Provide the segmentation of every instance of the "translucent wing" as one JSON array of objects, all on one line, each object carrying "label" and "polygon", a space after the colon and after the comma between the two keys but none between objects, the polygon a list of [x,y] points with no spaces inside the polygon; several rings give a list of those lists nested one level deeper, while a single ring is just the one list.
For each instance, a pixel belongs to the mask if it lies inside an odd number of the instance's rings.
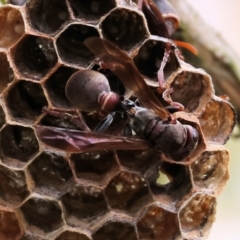
[{"label": "translucent wing", "polygon": [[85,45],[98,57],[103,61],[104,65],[114,73],[121,81],[125,87],[133,91],[135,96],[138,98],[143,106],[148,109],[152,109],[161,119],[169,118],[170,114],[162,105],[145,82],[143,78],[137,69],[132,60],[126,53],[110,42],[104,39],[97,37],[91,37],[84,41]]},{"label": "translucent wing", "polygon": [[70,152],[78,152],[76,153],[87,152],[98,151],[106,149],[107,150],[145,150],[150,148],[150,142],[139,139],[116,136],[107,135],[90,132],[74,130],[70,130],[59,128],[40,126],[36,126],[36,133],[39,140],[46,145],[63,151]]}]

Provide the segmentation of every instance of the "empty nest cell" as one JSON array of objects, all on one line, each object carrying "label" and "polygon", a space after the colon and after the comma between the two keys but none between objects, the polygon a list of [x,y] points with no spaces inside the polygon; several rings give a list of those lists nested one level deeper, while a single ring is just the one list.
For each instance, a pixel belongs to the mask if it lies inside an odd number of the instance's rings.
[{"label": "empty nest cell", "polygon": [[231,133],[232,132],[236,122],[236,115],[234,110],[231,104],[228,102],[220,98],[215,97],[215,98],[210,101],[207,106],[206,109],[200,117],[199,119],[204,134],[207,140],[210,141],[216,142],[224,145],[229,138]]},{"label": "empty nest cell", "polygon": [[62,213],[61,209],[59,205],[56,201],[50,199],[46,199],[35,197],[30,197],[20,208],[20,209],[24,217],[29,229],[34,228],[36,232],[40,232],[44,231],[46,233],[53,231],[57,229],[63,225]]},{"label": "empty nest cell", "polygon": [[143,215],[137,223],[137,227],[140,240],[141,239],[150,239],[154,240],[167,239],[175,239],[180,236],[180,232],[178,224],[177,214],[176,213],[170,212],[156,205],[152,205],[144,209],[144,213]]},{"label": "empty nest cell", "polygon": [[20,170],[11,170],[8,168],[1,165],[0,166],[0,198],[6,202],[8,203],[15,204],[15,205],[19,204],[28,196],[29,192],[26,181],[26,176],[24,172]]},{"label": "empty nest cell", "polygon": [[[160,40],[160,38],[155,40],[153,39],[147,40],[140,48],[136,56],[135,56],[133,60],[137,67],[140,72],[141,73],[147,77],[152,81],[154,85],[158,86],[157,73],[163,60],[166,44],[169,41],[165,39]],[[176,57],[172,51],[171,51],[170,55],[167,60],[166,65],[164,68],[164,75],[165,81],[179,66],[179,64]]]},{"label": "empty nest cell", "polygon": [[118,166],[114,156],[114,152],[106,152],[102,151],[104,152],[85,153],[79,154],[72,154],[70,159],[73,170],[75,174],[78,179],[83,179],[93,181],[98,183],[102,183],[111,173],[117,170]]},{"label": "empty nest cell", "polygon": [[0,31],[0,48],[8,48],[14,45],[21,37],[24,33],[25,29],[23,19],[20,11],[19,10],[14,8],[15,7],[6,6],[2,7],[1,5],[0,14],[0,24],[1,28]]},{"label": "empty nest cell", "polygon": [[195,194],[186,201],[187,202],[183,208],[182,208],[178,214],[179,216],[179,222],[182,234],[182,236],[188,239],[198,239],[202,237],[203,236],[207,236],[207,232],[208,233],[215,218],[215,214],[216,200],[214,197],[202,194]]},{"label": "empty nest cell", "polygon": [[54,239],[56,240],[89,240],[91,239],[84,234],[77,232],[67,230],[63,232],[56,238]]},{"label": "empty nest cell", "polygon": [[70,5],[73,10],[75,17],[76,17],[84,21],[91,22],[99,21],[99,20],[102,16],[106,14],[117,5],[115,0],[107,0],[109,1],[101,0],[91,0],[87,1],[83,0],[69,0]]},{"label": "empty nest cell", "polygon": [[39,149],[38,142],[34,133],[33,129],[30,128],[17,125],[7,125],[1,130],[0,135],[0,145],[1,157],[4,164],[17,167],[23,167],[34,155],[38,153]]},{"label": "empty nest cell", "polygon": [[57,56],[51,39],[30,35],[25,35],[18,44],[14,46],[11,50],[11,56],[18,71],[25,78],[29,78],[35,80],[39,80],[43,77],[54,67],[57,62]]},{"label": "empty nest cell", "polygon": [[66,84],[71,75],[76,71],[76,69],[70,68],[63,66],[61,66],[49,77],[45,83],[45,86],[47,90],[48,94],[53,105],[57,107],[67,108],[71,107],[71,105],[68,100],[66,96],[65,91]]},{"label": "empty nest cell", "polygon": [[105,192],[109,205],[111,208],[120,210],[129,214],[135,215],[142,207],[144,205],[152,201],[146,181],[138,175],[132,173],[126,172],[121,172],[115,176],[108,184],[105,190]]},{"label": "empty nest cell", "polygon": [[99,36],[98,30],[95,27],[81,24],[72,24],[67,27],[58,37],[56,41],[56,44],[59,55],[62,61],[66,62],[66,63],[75,65],[77,67],[87,67],[94,58],[94,56],[90,50],[85,46],[83,42],[88,38],[90,37]]},{"label": "empty nest cell", "polygon": [[35,185],[37,189],[34,191],[39,191],[44,193],[45,194],[52,194],[57,190],[59,191],[65,187],[73,177],[71,169],[66,159],[61,155],[49,152],[42,152],[38,157],[34,159],[32,163],[28,166],[28,169],[35,183]]},{"label": "empty nest cell", "polygon": [[14,119],[22,121],[25,123],[29,123],[35,121],[42,112],[43,107],[47,106],[48,104],[40,84],[27,81],[20,80],[11,86],[11,87],[6,94],[5,99],[8,110],[10,114]]},{"label": "empty nest cell", "polygon": [[67,188],[66,192],[62,195],[60,199],[64,207],[66,212],[66,216],[65,216],[67,223],[73,226],[79,226],[79,221],[87,223],[93,222],[97,220],[97,218],[105,214],[108,210],[107,204],[105,199],[103,193],[102,189],[91,186],[82,186],[79,184],[77,184]]},{"label": "empty nest cell", "polygon": [[54,33],[61,28],[61,26],[69,20],[69,13],[65,1],[61,1],[55,0],[51,1],[50,5],[48,0],[33,0],[31,1],[27,1],[26,6],[26,11],[29,22],[33,29],[49,34],[53,34]]},{"label": "empty nest cell", "polygon": [[128,50],[140,44],[148,35],[148,33],[142,16],[138,13],[134,11],[123,8],[117,8],[110,12],[110,13],[102,22],[100,26],[102,30],[102,33],[104,37],[118,46],[123,49]]}]

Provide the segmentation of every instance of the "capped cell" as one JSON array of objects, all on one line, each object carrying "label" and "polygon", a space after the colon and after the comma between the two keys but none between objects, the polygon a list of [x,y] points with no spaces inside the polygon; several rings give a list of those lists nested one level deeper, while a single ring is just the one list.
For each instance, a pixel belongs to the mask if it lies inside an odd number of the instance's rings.
[{"label": "capped cell", "polygon": [[50,98],[50,99],[54,106],[58,107],[67,108],[71,107],[71,105],[66,96],[65,91],[66,84],[70,77],[76,70],[76,69],[63,66],[61,66],[49,77],[45,83],[45,86],[47,90],[48,95]]},{"label": "capped cell", "polygon": [[42,231],[46,233],[53,231],[59,228],[63,225],[62,212],[62,211],[59,205],[56,201],[49,199],[45,199],[37,197],[30,197],[20,208],[21,212],[22,212],[26,222],[28,226],[26,227],[30,230],[35,228],[35,232],[42,232]]},{"label": "capped cell", "polygon": [[0,239],[5,240],[19,239],[19,238],[21,234],[21,229],[19,221],[15,213],[15,212],[10,211],[6,211],[1,209],[0,212]]},{"label": "capped cell", "polygon": [[12,69],[9,64],[9,62],[5,53],[1,52],[3,53],[0,53],[0,67],[1,65],[0,72],[0,93],[5,90],[9,83],[13,81],[14,75]]},{"label": "capped cell", "polygon": [[102,29],[102,33],[105,38],[118,46],[123,49],[128,50],[140,44],[143,40],[147,38],[149,34],[144,22],[142,15],[135,11],[124,8],[116,8],[109,13],[105,19],[101,22],[100,27]]},{"label": "capped cell", "polygon": [[51,39],[30,35],[25,35],[18,44],[11,49],[11,56],[14,62],[14,64],[18,71],[24,78],[28,78],[39,81],[43,77],[52,69],[53,69],[58,60],[57,55],[54,48],[53,43]]},{"label": "capped cell", "polygon": [[25,166],[26,163],[39,151],[39,147],[38,142],[34,133],[33,129],[30,128],[17,125],[7,125],[1,130],[0,135],[0,149],[2,162],[7,165],[15,167],[21,167]]},{"label": "capped cell", "polygon": [[74,13],[75,17],[80,19],[84,21],[90,22],[94,22],[99,21],[100,18],[106,14],[112,9],[115,7],[116,7],[116,1],[114,0],[107,0],[109,1],[101,0],[97,0],[99,1],[93,0],[86,1],[84,0],[79,0],[77,1],[73,0],[69,0],[70,4],[71,7]]},{"label": "capped cell", "polygon": [[114,152],[107,152],[101,151],[103,152],[86,153],[76,154],[72,154],[70,159],[73,170],[75,173],[77,178],[81,179],[90,180],[91,180],[98,183],[102,182],[105,178],[109,177],[110,172],[114,172],[113,171],[118,169],[118,166],[114,156]]},{"label": "capped cell", "polygon": [[5,97],[6,104],[8,108],[8,110],[11,116],[14,120],[21,121],[25,123],[30,123],[35,121],[42,112],[43,107],[47,106],[48,104],[42,88],[40,84],[21,80],[13,84],[4,97]]},{"label": "capped cell", "polygon": [[21,37],[24,34],[25,30],[23,19],[21,12],[17,9],[12,6],[1,6],[0,11],[1,18],[0,19],[0,26],[5,26],[0,29],[0,48],[8,48],[14,45]]},{"label": "capped cell", "polygon": [[145,179],[135,174],[127,172],[121,172],[113,178],[108,184],[105,190],[105,193],[110,207],[117,210],[117,209],[130,214],[136,214],[142,207],[144,205],[152,201]]},{"label": "capped cell", "polygon": [[180,236],[180,232],[179,228],[178,223],[177,213],[171,212],[168,211],[154,204],[150,206],[145,209],[143,214],[139,221],[137,223],[137,227],[140,240],[141,239],[155,240],[162,239],[175,239]]},{"label": "capped cell", "polygon": [[183,206],[178,214],[180,227],[181,228],[181,232],[184,239],[200,239],[202,236],[207,237],[208,234],[215,219],[215,215],[216,201],[215,197],[209,196],[210,195],[201,194],[197,193],[188,198],[188,199],[183,205]]},{"label": "capped cell", "polygon": [[55,0],[51,1],[51,5],[47,0],[34,0],[32,1],[27,1],[26,6],[26,12],[29,23],[32,28],[44,33],[51,34],[53,34],[61,28],[69,19],[69,15],[67,7],[65,1],[61,1]]},{"label": "capped cell", "polygon": [[95,27],[81,24],[73,24],[65,28],[58,37],[56,41],[57,50],[62,61],[68,64],[71,64],[76,66],[77,67],[87,67],[94,58],[94,56],[92,52],[84,45],[84,41],[88,38],[91,37],[95,37],[99,36],[99,32],[98,31]]},{"label": "capped cell", "polygon": [[66,215],[65,217],[68,224],[75,226],[79,224],[79,221],[86,223],[96,221],[98,217],[103,216],[108,210],[106,201],[103,194],[102,189],[91,186],[82,186],[79,184],[70,187],[65,191],[67,192],[63,194],[60,199],[65,209]]},{"label": "capped cell", "polygon": [[[147,77],[146,78],[147,82],[149,85],[158,87],[159,85],[157,77],[157,73],[160,67],[162,62],[164,59],[164,55],[166,47],[166,44],[170,44],[168,39],[157,37],[150,37],[152,38],[144,42],[144,43],[140,48],[138,51],[137,55],[133,58],[133,60],[141,74],[142,74]],[[171,51],[166,63],[166,64],[163,70],[164,72],[164,79],[166,80],[179,66],[178,60],[177,59],[173,51]]]},{"label": "capped cell", "polygon": [[16,205],[21,203],[29,194],[29,191],[27,187],[26,177],[25,173],[21,170],[12,170],[4,166],[0,165],[0,198],[6,202]]},{"label": "capped cell", "polygon": [[73,176],[72,173],[71,169],[66,159],[61,155],[49,152],[42,152],[38,157],[34,159],[32,163],[28,166],[29,172],[30,172],[35,183],[36,188],[41,192],[48,194],[49,192],[49,188],[51,185],[51,192],[55,191],[59,191],[67,185]]},{"label": "capped cell", "polygon": [[114,239],[117,240],[121,240],[125,239],[132,240],[136,240],[138,239],[136,235],[135,229],[133,225],[129,223],[120,221],[113,221],[105,224],[93,234],[93,240],[102,240],[111,239],[113,235],[114,237]]}]

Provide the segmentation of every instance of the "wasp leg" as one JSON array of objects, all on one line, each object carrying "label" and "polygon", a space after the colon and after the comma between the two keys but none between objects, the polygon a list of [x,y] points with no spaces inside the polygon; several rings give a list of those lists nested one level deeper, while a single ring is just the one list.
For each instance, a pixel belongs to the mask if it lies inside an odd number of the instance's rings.
[{"label": "wasp leg", "polygon": [[99,133],[101,133],[105,131],[111,124],[113,120],[113,117],[114,113],[110,114],[108,114],[107,117],[102,120],[96,127],[93,131]]},{"label": "wasp leg", "polygon": [[165,108],[171,113],[173,113],[179,111],[183,111],[185,109],[183,105],[181,103],[172,101],[171,96],[170,98],[170,94],[174,91],[172,90],[174,89],[170,88],[164,91],[162,95],[164,100],[171,105],[166,107]]}]

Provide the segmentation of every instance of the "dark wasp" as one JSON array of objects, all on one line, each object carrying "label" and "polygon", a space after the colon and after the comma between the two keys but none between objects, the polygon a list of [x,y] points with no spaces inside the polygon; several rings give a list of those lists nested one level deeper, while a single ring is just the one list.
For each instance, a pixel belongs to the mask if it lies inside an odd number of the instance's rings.
[{"label": "dark wasp", "polygon": [[[56,128],[52,127],[38,126],[36,128],[37,135],[40,141],[52,147],[69,152],[87,152],[103,150],[145,150],[151,148],[163,153],[170,158],[176,161],[185,160],[197,146],[199,138],[199,133],[194,127],[181,123],[177,120],[170,113],[162,104],[146,83],[134,64],[131,58],[123,51],[108,41],[97,37],[92,37],[85,41],[86,46],[90,49],[101,62],[103,67],[108,69],[116,75],[125,87],[126,89],[131,90],[140,103],[140,106],[128,99],[121,101],[117,95],[111,92],[107,82],[100,73],[89,70],[78,71],[71,76],[66,86],[66,94],[70,102],[76,107],[87,112],[96,111],[107,115],[107,118],[93,132],[80,120],[83,131]],[[122,113],[126,116],[127,123],[136,134],[136,136],[116,136],[99,133],[106,130],[111,123],[112,112],[120,108]],[[84,81],[79,81],[79,76],[86,75]]]}]

